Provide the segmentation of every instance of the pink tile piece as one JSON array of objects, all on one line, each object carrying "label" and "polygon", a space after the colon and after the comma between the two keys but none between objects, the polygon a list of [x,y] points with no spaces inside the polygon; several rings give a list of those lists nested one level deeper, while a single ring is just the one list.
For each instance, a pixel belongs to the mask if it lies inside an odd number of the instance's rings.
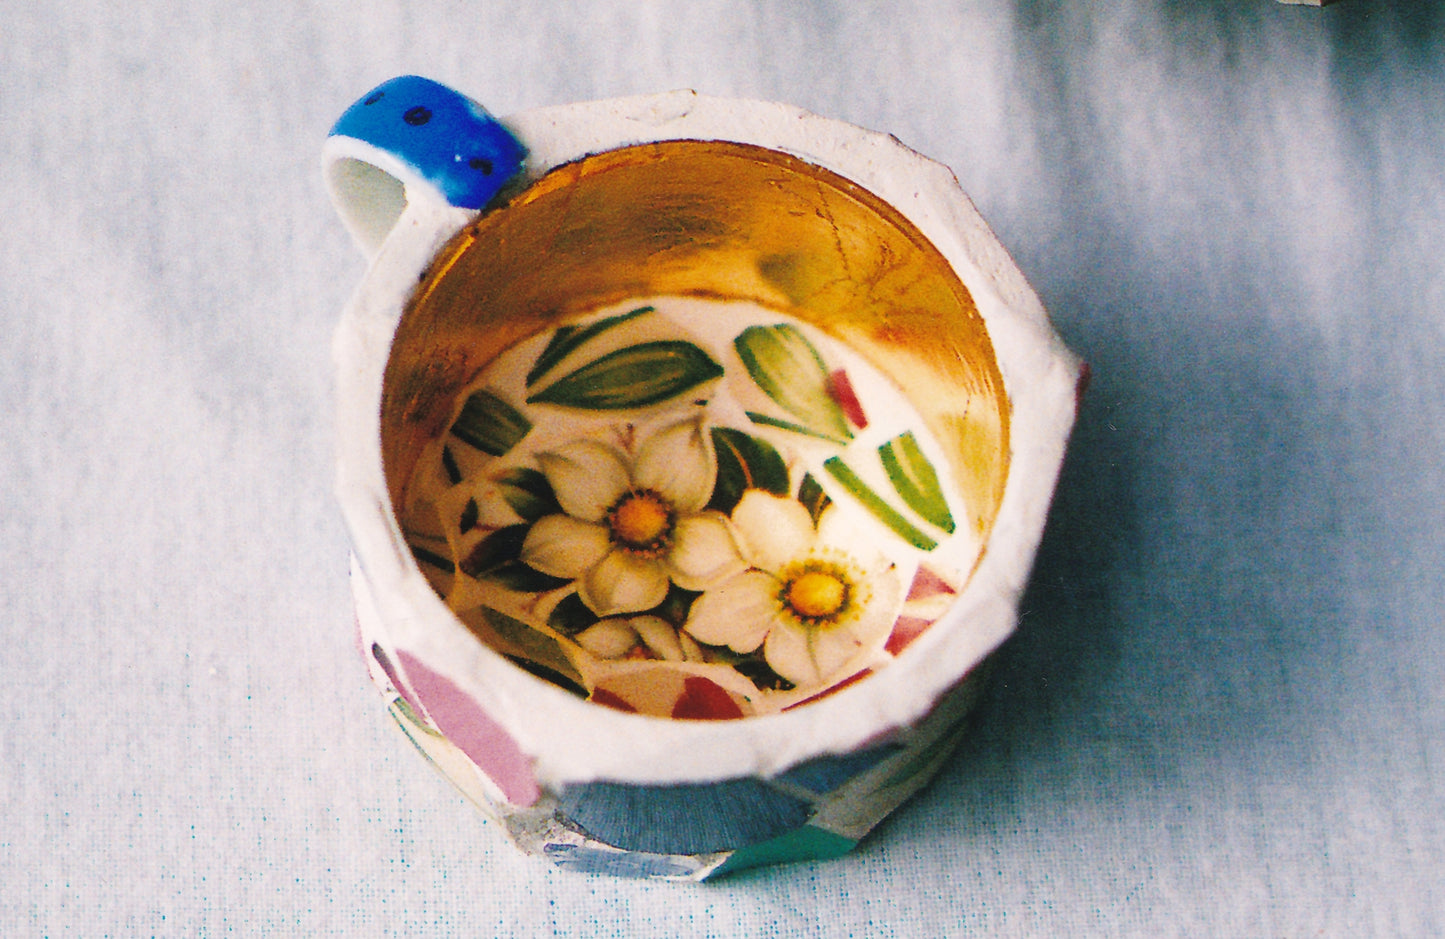
[{"label": "pink tile piece", "polygon": [[501,790],[508,802],[518,806],[529,806],[537,802],[541,793],[532,770],[532,762],[509,735],[479,707],[476,701],[445,677],[435,672],[404,650],[397,650],[397,656],[413,690],[440,731],[472,760]]},{"label": "pink tile piece", "polygon": [[891,654],[896,656],[900,653],[932,625],[933,620],[902,616],[896,622],[894,628],[885,646],[886,650]]},{"label": "pink tile piece", "polygon": [[394,666],[379,643],[373,643],[371,649],[372,657],[383,672],[392,689],[398,692],[416,714],[425,716],[427,712],[417,699],[406,682],[402,681]]},{"label": "pink tile piece", "polygon": [[921,565],[918,569],[906,600],[919,600],[943,594],[956,594],[957,590],[937,573],[926,566]]},{"label": "pink tile piece", "polygon": [[829,374],[827,391],[844,412],[848,420],[855,426],[861,429],[866,428],[868,424],[866,415],[845,370],[839,369]]}]

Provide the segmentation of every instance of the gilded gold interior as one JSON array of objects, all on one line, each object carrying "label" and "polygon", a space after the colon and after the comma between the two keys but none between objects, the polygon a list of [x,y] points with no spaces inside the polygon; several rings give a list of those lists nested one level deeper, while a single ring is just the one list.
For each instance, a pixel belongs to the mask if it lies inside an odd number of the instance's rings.
[{"label": "gilded gold interior", "polygon": [[900,213],[861,187],[795,157],[755,146],[713,141],[670,141],[616,149],[561,166],[453,237],[423,277],[399,324],[384,381],[381,428],[384,465],[393,502],[402,505],[402,491],[426,442],[446,432],[455,397],[502,349],[579,313],[634,297],[673,294],[749,300],[798,317],[849,345],[902,389],[952,460],[953,477],[978,533],[986,534],[997,514],[1008,466],[1008,404],[990,340],[970,293],[938,250]]}]

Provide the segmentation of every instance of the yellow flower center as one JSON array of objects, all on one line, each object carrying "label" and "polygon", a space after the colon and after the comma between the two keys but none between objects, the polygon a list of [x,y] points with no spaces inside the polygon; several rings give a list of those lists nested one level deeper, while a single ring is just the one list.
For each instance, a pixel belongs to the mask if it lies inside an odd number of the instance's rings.
[{"label": "yellow flower center", "polygon": [[621,499],[608,515],[608,524],[613,540],[625,549],[635,554],[651,557],[660,556],[668,546],[675,519],[673,510],[665,499],[648,490],[630,492]]},{"label": "yellow flower center", "polygon": [[778,597],[787,611],[808,626],[816,627],[836,624],[849,610],[854,599],[854,589],[845,569],[817,560],[811,560],[783,573],[783,585]]},{"label": "yellow flower center", "polygon": [[847,586],[833,574],[811,571],[797,578],[788,586],[787,602],[799,615],[808,618],[820,618],[834,615],[846,600]]}]

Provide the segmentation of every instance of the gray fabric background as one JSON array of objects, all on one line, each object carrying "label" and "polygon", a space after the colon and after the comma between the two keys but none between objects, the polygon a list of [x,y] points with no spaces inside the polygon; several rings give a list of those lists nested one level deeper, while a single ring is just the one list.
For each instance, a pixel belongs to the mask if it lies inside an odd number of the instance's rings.
[{"label": "gray fabric background", "polygon": [[[18,935],[1429,936],[1445,931],[1445,644],[1441,623],[1445,352],[1445,15],[1437,4],[1351,0],[1321,10],[1256,0],[801,2],[294,3],[194,2],[32,4],[5,0],[0,26],[0,415],[0,934]],[[934,785],[843,860],[749,873],[705,888],[645,884],[560,872],[517,853],[392,730],[353,649],[345,538],[331,495],[330,329],[364,267],[325,200],[317,151],[334,117],[376,82],[412,71],[469,91],[495,111],[673,88],[781,100],[893,134],[952,167],[1041,294],[1066,339],[1095,373],[1017,634],[970,740]]]}]

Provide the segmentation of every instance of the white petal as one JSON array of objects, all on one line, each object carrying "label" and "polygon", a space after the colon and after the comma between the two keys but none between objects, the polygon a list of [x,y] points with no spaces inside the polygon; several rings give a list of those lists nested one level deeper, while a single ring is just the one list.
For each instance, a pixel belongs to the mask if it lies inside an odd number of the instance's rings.
[{"label": "white petal", "polygon": [[876,530],[862,525],[845,513],[830,507],[821,517],[818,526],[818,536],[814,546],[815,555],[829,558],[848,567],[869,588],[865,593],[873,597],[872,606],[883,604],[895,617],[901,588],[896,566],[884,555],[875,548]]},{"label": "white petal", "polygon": [[900,612],[903,602],[901,584],[896,569],[891,567],[876,567],[863,575],[868,588],[865,604],[856,617],[851,617],[839,626],[839,631],[846,632],[863,646],[875,646],[882,649]]},{"label": "white petal", "polygon": [[873,564],[887,564],[878,552],[868,547],[878,540],[878,528],[860,520],[858,514],[840,511],[837,506],[829,506],[820,517],[817,526],[817,542],[819,546],[835,548],[847,554],[864,557]]},{"label": "white petal", "polygon": [[683,661],[685,657],[683,649],[679,641],[677,631],[671,624],[657,616],[636,616],[627,621],[646,645],[664,661]]},{"label": "white petal", "polygon": [[787,622],[780,622],[778,626],[769,633],[764,648],[764,656],[769,666],[778,674],[800,688],[818,685],[828,676],[815,659],[815,649],[810,639],[816,639],[816,634]]},{"label": "white petal", "polygon": [[701,594],[692,605],[684,629],[700,642],[717,646],[725,645],[740,653],[748,653],[758,648],[776,621],[778,612],[778,582],[767,574],[757,571],[748,571],[730,579]]},{"label": "white petal", "polygon": [[606,527],[576,519],[566,515],[555,514],[545,516],[532,525],[525,537],[520,556],[524,563],[552,576],[574,579],[580,577],[601,562],[612,548]]},{"label": "white petal", "polygon": [[705,590],[710,586],[745,570],[749,565],[741,557],[726,517],[715,511],[680,518],[674,529],[672,547],[667,557],[673,578],[681,588],[691,590]]},{"label": "white petal", "polygon": [[779,496],[758,489],[747,489],[734,509],[731,517],[743,556],[755,566],[774,573],[791,561],[804,557],[813,545],[815,534],[808,509],[795,499]]},{"label": "white petal", "polygon": [[640,612],[656,607],[666,597],[669,581],[662,564],[656,561],[636,558],[621,550],[613,550],[585,575],[579,593],[585,604],[600,616]]},{"label": "white petal", "polygon": [[608,619],[599,622],[577,634],[574,638],[579,645],[591,654],[604,659],[620,659],[637,643],[638,635],[624,620]]},{"label": "white petal", "polygon": [[695,639],[684,631],[678,631],[677,636],[685,661],[699,663],[708,661],[706,653]]},{"label": "white petal", "polygon": [[682,514],[699,512],[710,500],[716,479],[716,459],[709,435],[700,419],[690,418],[665,427],[652,435],[640,446],[634,466],[633,481],[638,487],[651,490],[661,495]]},{"label": "white petal", "polygon": [[568,515],[591,522],[600,522],[630,486],[627,464],[618,452],[605,444],[589,440],[578,440],[551,451],[537,453],[537,461],[552,487],[562,508]]}]

